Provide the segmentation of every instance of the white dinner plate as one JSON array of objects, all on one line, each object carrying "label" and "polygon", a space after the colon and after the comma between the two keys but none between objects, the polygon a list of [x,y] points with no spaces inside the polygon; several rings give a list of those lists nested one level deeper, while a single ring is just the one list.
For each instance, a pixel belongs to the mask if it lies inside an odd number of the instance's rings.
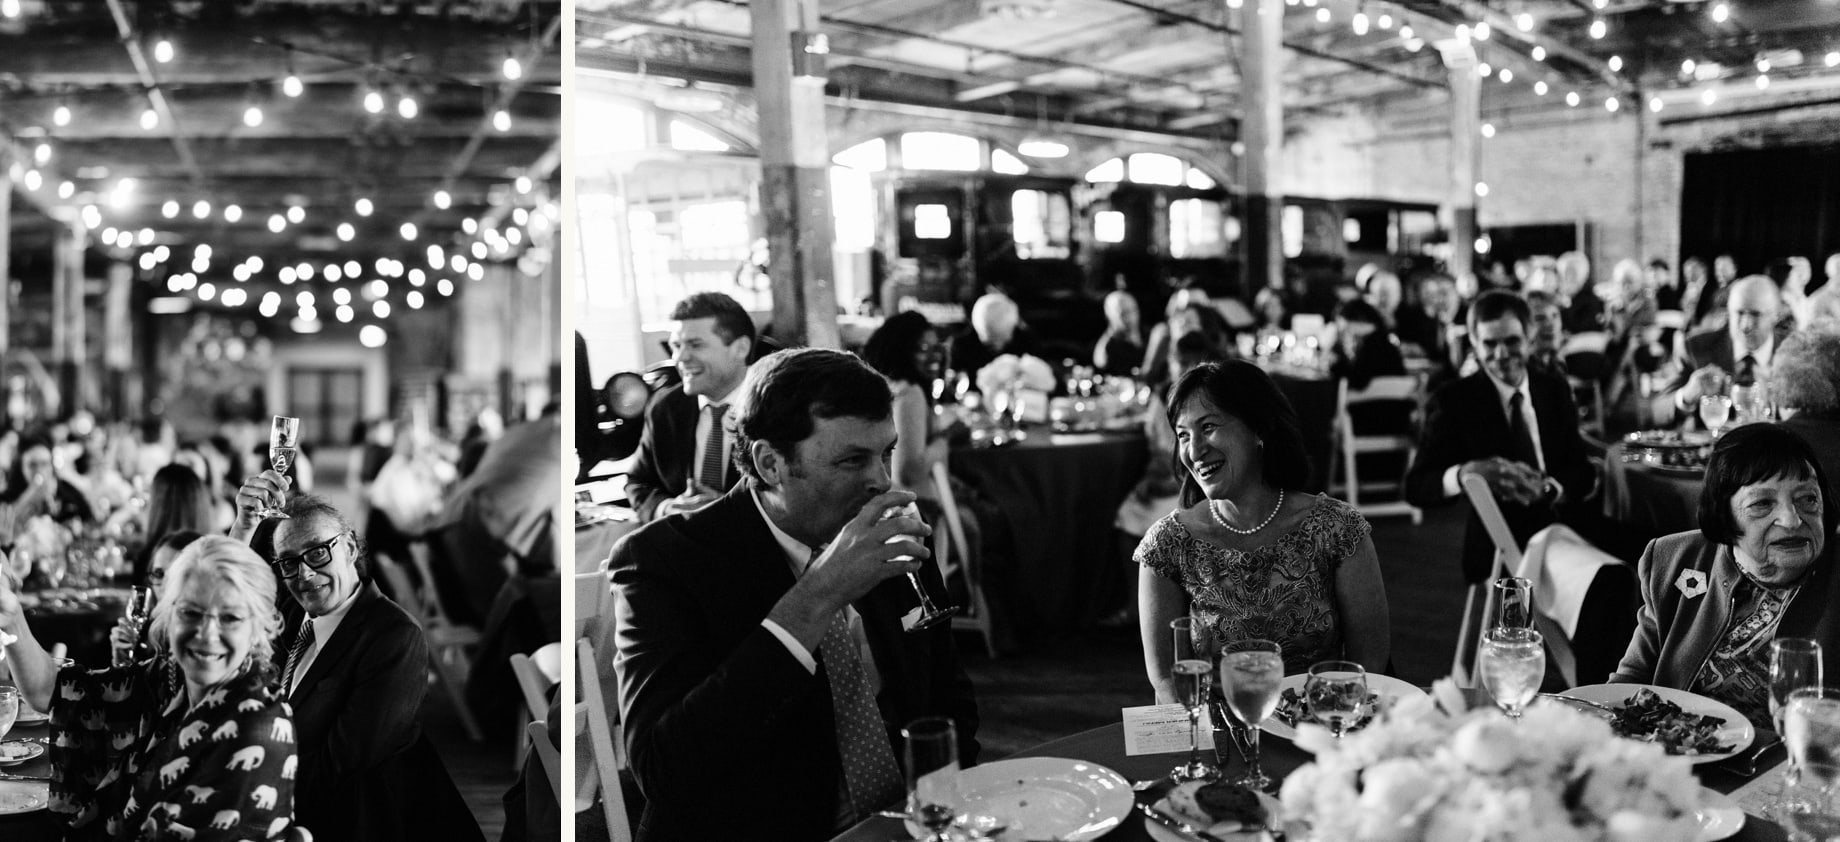
[{"label": "white dinner plate", "polygon": [[[1063,758],[1035,757],[1006,759],[960,771],[958,781],[962,809],[1007,818],[1011,823],[1003,839],[1019,842],[1044,842],[1048,840],[1086,842],[1099,838],[1119,826],[1134,807],[1134,793],[1129,782],[1113,770],[1089,762]],[[910,820],[906,826],[915,839],[925,838],[924,830]]]},{"label": "white dinner plate", "polygon": [[1712,789],[1702,787],[1700,794],[1702,805],[1696,816],[1700,824],[1700,833],[1696,838],[1696,842],[1714,842],[1734,836],[1746,822],[1745,814],[1733,799]]},{"label": "white dinner plate", "polygon": [[[16,740],[8,740],[0,743],[0,766],[10,766],[20,764],[38,757],[45,753],[45,745],[34,741]],[[23,747],[24,753],[14,757],[7,757],[4,753],[4,746]]]},{"label": "white dinner plate", "polygon": [[[1386,709],[1404,699],[1426,695],[1423,690],[1401,679],[1379,674],[1369,673],[1367,677],[1369,692],[1379,697],[1381,706]],[[1288,740],[1294,740],[1296,736],[1295,727],[1284,724],[1275,714],[1262,725],[1262,730],[1269,734]],[[1301,696],[1307,679],[1307,674],[1285,676],[1280,685],[1280,693],[1288,689],[1294,689]]]},{"label": "white dinner plate", "polygon": [[37,711],[22,705],[15,719],[15,725],[25,725],[34,724],[48,720],[48,713]]},{"label": "white dinner plate", "polygon": [[1648,689],[1690,713],[1717,716],[1725,722],[1718,734],[1720,741],[1733,745],[1732,750],[1722,753],[1687,756],[1695,764],[1711,763],[1729,758],[1747,749],[1755,739],[1755,730],[1748,720],[1731,707],[1715,700],[1689,692],[1666,687],[1640,684],[1599,684],[1574,688],[1559,694],[1619,708],[1640,689]]},{"label": "white dinner plate", "polygon": [[49,793],[49,782],[27,781],[0,781],[0,815],[11,815],[34,812],[48,807]]}]

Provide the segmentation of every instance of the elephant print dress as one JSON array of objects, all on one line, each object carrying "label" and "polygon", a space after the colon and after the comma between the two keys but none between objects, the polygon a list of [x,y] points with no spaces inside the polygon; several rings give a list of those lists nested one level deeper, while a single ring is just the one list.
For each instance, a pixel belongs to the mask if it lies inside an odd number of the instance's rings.
[{"label": "elephant print dress", "polygon": [[223,842],[282,838],[293,819],[296,748],[290,709],[256,672],[243,674],[206,693],[195,706],[189,706],[178,664],[163,656],[128,666],[91,670],[73,664],[60,670],[51,710],[52,748],[51,809],[65,815],[68,842],[106,840]]}]

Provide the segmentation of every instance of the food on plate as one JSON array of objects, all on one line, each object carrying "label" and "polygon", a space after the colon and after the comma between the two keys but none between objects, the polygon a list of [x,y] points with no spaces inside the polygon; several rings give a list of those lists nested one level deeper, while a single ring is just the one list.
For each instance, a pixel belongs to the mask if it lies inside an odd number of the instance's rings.
[{"label": "food on plate", "polygon": [[1223,781],[1210,782],[1188,781],[1177,785],[1162,799],[1154,805],[1156,809],[1181,820],[1199,830],[1217,835],[1261,828],[1266,825],[1269,816],[1257,793],[1243,786]]},{"label": "food on plate", "polygon": [[1644,688],[1638,691],[1620,706],[1612,706],[1617,712],[1611,723],[1617,735],[1633,739],[1661,744],[1669,754],[1680,755],[1718,754],[1732,751],[1736,746],[1720,741],[1719,734],[1726,724],[1721,717],[1687,712],[1676,703],[1666,700],[1652,690]]},{"label": "food on plate", "polygon": [[31,753],[30,746],[23,742],[13,742],[9,743],[0,743],[0,760],[13,760],[22,759]]},{"label": "food on plate", "polygon": [[[1294,728],[1301,722],[1314,722],[1308,705],[1297,688],[1285,688],[1281,694],[1275,717],[1284,724]],[[1365,701],[1364,711],[1360,719],[1348,729],[1352,730],[1364,727],[1376,716],[1388,709],[1393,701],[1391,697],[1386,697],[1369,692]]]}]

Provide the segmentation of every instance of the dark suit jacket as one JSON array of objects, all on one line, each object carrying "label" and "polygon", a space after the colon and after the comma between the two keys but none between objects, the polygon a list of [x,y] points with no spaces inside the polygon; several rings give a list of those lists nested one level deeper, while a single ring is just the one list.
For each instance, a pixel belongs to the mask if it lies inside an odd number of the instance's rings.
[{"label": "dark suit jacket", "polygon": [[[1654,399],[1654,417],[1666,419],[1677,416],[1675,400],[1677,394],[1689,381],[1695,371],[1708,365],[1715,365],[1731,376],[1737,375],[1735,354],[1728,327],[1723,326],[1690,335],[1685,341],[1681,369],[1671,384]],[[1779,348],[1789,332],[1779,325],[1774,331],[1773,348]],[[1694,417],[1698,409],[1693,409],[1685,414]]]},{"label": "dark suit jacket", "polygon": [[[822,665],[811,675],[761,622],[795,579],[752,499],[745,482],[705,509],[652,522],[616,544],[609,567],[617,614],[617,669],[625,741],[633,770],[646,799],[638,840],[750,839],[807,842],[831,837],[840,782],[831,696]],[[907,578],[895,576],[856,602],[881,681],[878,703],[899,758],[899,727],[922,715],[945,715],[957,720],[964,766],[976,763],[978,719],[971,684],[958,661],[949,625],[914,634],[903,632],[899,618],[918,603]],[[946,593],[934,566],[922,571],[932,594]]]},{"label": "dark suit jacket", "polygon": [[[665,500],[683,494],[687,487],[689,475],[693,469],[696,451],[696,429],[700,412],[698,399],[684,392],[681,383],[659,392],[648,406],[638,456],[627,479],[626,491],[642,522],[654,520],[658,506]],[[730,465],[725,472],[729,488],[734,487],[740,473]]]},{"label": "dark suit jacket", "polygon": [[[1446,469],[1475,459],[1507,455],[1510,424],[1494,383],[1485,372],[1480,371],[1445,385],[1430,397],[1416,457],[1407,475],[1406,499],[1423,508],[1464,498],[1444,496],[1443,479]],[[1539,430],[1539,440],[1547,474],[1563,486],[1568,502],[1580,500],[1591,493],[1597,477],[1579,430],[1578,413],[1567,382],[1550,375],[1529,371],[1529,390]],[[1494,547],[1478,517],[1472,511],[1467,525],[1462,560],[1466,581],[1475,582],[1488,578]],[[1560,519],[1550,502],[1526,506],[1499,501],[1510,529],[1523,544],[1532,533]]]},{"label": "dark suit jacket", "polygon": [[[355,597],[355,603],[289,696],[298,737],[299,775],[296,785],[296,818],[320,839],[386,842],[409,839],[483,840],[483,835],[419,724],[427,685],[429,654],[423,633],[412,618],[367,581]],[[280,653],[289,651],[304,613],[288,599],[290,632],[276,645]]]}]

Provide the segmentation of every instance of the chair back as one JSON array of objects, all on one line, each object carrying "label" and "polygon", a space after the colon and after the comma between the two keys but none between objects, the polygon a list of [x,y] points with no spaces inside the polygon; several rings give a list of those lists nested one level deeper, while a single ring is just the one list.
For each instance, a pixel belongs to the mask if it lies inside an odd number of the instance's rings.
[{"label": "chair back", "polygon": [[[1376,376],[1363,389],[1353,389],[1345,378],[1337,383],[1337,401],[1333,423],[1335,445],[1331,450],[1330,481],[1332,494],[1339,490],[1343,499],[1365,516],[1408,515],[1418,524],[1422,516],[1419,510],[1404,500],[1404,466],[1399,477],[1384,482],[1360,479],[1358,461],[1361,454],[1390,452],[1404,454],[1403,465],[1409,467],[1416,457],[1416,439],[1409,429],[1378,433],[1357,430],[1351,408],[1365,404],[1386,403],[1410,407],[1414,420],[1420,411],[1426,373]],[[1361,496],[1366,486],[1378,491],[1390,491],[1397,499],[1382,502],[1364,501]]]},{"label": "chair back", "polygon": [[[577,640],[577,657],[579,708],[585,715],[590,749],[611,842],[631,842],[632,836],[618,771],[625,765],[618,728],[618,707],[610,707],[601,677],[601,667],[591,641],[582,638]],[[615,687],[613,704],[618,705],[618,693]]]},{"label": "chair back", "polygon": [[[1575,687],[1579,684],[1577,659],[1569,636],[1547,611],[1542,610],[1544,603],[1535,598],[1533,617],[1536,629],[1542,635],[1550,658],[1562,677],[1567,688]],[[1540,591],[1541,578],[1545,572],[1545,558],[1556,527],[1547,527],[1531,537],[1515,575],[1532,582],[1535,593]]]},{"label": "chair back", "polygon": [[439,626],[450,626],[457,625],[451,620],[440,595],[440,589],[437,585],[429,547],[426,540],[411,540],[409,546],[410,561],[422,583],[421,599],[430,625]]},{"label": "chair back", "polygon": [[562,804],[560,762],[557,749],[551,742],[547,725],[541,718],[527,724],[525,731],[533,751],[539,759],[540,765],[549,781],[552,797],[556,799],[558,805]]},{"label": "chair back", "polygon": [[562,647],[561,642],[552,642],[527,655],[523,653],[514,653],[509,660],[531,718],[540,719],[544,717],[548,708],[547,693],[559,680],[561,667],[560,658]]},{"label": "chair back", "polygon": [[982,574],[978,552],[971,547],[966,534],[962,515],[951,486],[949,473],[944,462],[935,462],[931,469],[946,528],[945,536],[934,541],[935,561],[939,566],[942,581],[949,582],[955,573],[960,576],[969,605],[961,606],[950,622],[953,629],[978,631],[991,658],[996,658],[994,619],[982,589]]},{"label": "chair back", "polygon": [[605,573],[597,572],[574,574],[575,636],[580,637],[587,636],[598,624],[611,600],[610,583]]},{"label": "chair back", "polygon": [[1466,476],[1460,481],[1464,492],[1495,546],[1494,558],[1490,573],[1481,583],[1473,583],[1468,587],[1451,674],[1460,686],[1473,686],[1477,671],[1482,626],[1497,608],[1497,599],[1490,584],[1494,578],[1507,575],[1520,567],[1523,553],[1518,541],[1514,538],[1486,481],[1476,476]]}]

